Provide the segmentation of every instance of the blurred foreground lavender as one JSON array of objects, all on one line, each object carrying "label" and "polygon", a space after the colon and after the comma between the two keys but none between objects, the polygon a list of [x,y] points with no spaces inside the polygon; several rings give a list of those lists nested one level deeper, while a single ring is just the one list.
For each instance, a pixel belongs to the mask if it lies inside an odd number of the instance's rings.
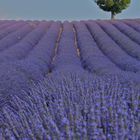
[{"label": "blurred foreground lavender", "polygon": [[134,89],[132,84],[127,85],[121,84],[117,78],[118,77],[107,78],[103,79],[89,75],[80,76],[73,74],[59,75],[61,74],[54,74],[47,77],[45,81],[32,88],[30,92],[24,94],[24,98],[21,99],[18,95],[12,95],[10,103],[9,103],[1,108],[0,113],[0,140],[17,140],[15,139],[24,140],[81,140],[140,140],[140,98],[139,89]]}]

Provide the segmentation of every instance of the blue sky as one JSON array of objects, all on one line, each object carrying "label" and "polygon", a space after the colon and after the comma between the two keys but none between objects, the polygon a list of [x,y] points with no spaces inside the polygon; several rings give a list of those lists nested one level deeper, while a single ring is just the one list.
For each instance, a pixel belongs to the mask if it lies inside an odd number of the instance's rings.
[{"label": "blue sky", "polygon": [[[0,19],[28,19],[35,20],[33,19],[42,20],[42,19],[49,20],[73,20],[92,19],[109,19],[110,17],[110,13],[100,10],[94,2],[93,1],[95,0],[0,0]],[[121,14],[117,15],[117,18],[140,18],[140,0],[131,0],[132,2],[130,6],[127,10],[124,10]]]}]

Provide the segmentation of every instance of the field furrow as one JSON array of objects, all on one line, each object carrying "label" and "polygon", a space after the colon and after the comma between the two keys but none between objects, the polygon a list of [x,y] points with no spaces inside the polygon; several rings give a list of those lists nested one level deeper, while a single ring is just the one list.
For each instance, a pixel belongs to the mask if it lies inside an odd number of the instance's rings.
[{"label": "field furrow", "polygon": [[[112,37],[109,36],[97,23],[93,22],[89,22],[91,21],[87,22],[87,25],[93,37],[98,44],[98,46],[107,57],[119,67],[123,70],[128,71],[135,72],[139,72],[140,70],[140,62],[130,56],[124,51],[122,49],[112,38]],[[112,32],[114,31],[113,29]]]},{"label": "field furrow", "polygon": [[[140,45],[139,45],[135,42],[133,41],[127,36],[121,32],[108,22],[102,22],[104,23],[99,23],[99,24],[103,30],[107,33],[110,38],[115,41],[117,45],[129,55],[133,57],[138,60],[140,60]],[[133,59],[132,57],[131,59]]]},{"label": "field furrow", "polygon": [[123,20],[122,22],[126,24],[134,29],[138,32],[140,33],[140,25],[135,21]]},{"label": "field furrow", "polygon": [[22,26],[26,24],[25,22],[17,22],[12,24],[6,28],[1,29],[0,36],[0,40],[7,37],[8,34],[9,36],[9,34],[14,32],[20,28],[24,27]]},{"label": "field furrow", "polygon": [[74,24],[77,34],[77,38],[78,46],[80,51],[81,59],[83,65],[85,69],[87,69],[91,72],[93,72],[97,74],[117,74],[121,72],[121,69],[120,69],[105,56],[97,45],[97,44],[93,38],[92,37],[85,24],[81,22],[82,23],[76,22]]},{"label": "field furrow", "polygon": [[0,65],[3,62],[9,61],[20,60],[25,58],[30,52],[31,51],[38,45],[41,39],[45,35],[46,31],[49,27],[51,23],[49,22],[47,23],[43,23],[39,25],[36,29],[31,32],[19,42],[12,46],[13,47],[8,48],[4,51],[2,53],[0,56]]},{"label": "field furrow", "polygon": [[76,69],[76,71],[82,71],[82,67],[81,64],[79,56],[78,58],[77,50],[75,46],[75,35],[73,30],[73,26],[72,24],[68,22],[64,22],[63,25],[63,29],[61,37],[59,42],[57,51],[55,59],[53,63],[53,69],[51,70],[56,71],[74,71],[72,70]]},{"label": "field furrow", "polygon": [[140,46],[140,38],[139,40],[140,36],[140,33],[139,32],[135,30],[131,27],[124,23],[119,21],[110,21],[110,23],[116,27],[120,32],[124,34],[128,37],[129,37],[131,42],[131,40],[136,43]]},{"label": "field furrow", "polygon": [[[60,27],[60,23],[53,23],[49,29],[48,30],[48,31],[33,50],[30,53],[26,58],[22,60],[12,61],[8,61],[0,65],[1,72],[0,75],[1,80],[0,83],[0,87],[1,91],[0,93],[1,101],[0,105],[9,100],[6,98],[12,95],[18,94],[22,91],[20,90],[24,90],[28,91],[31,85],[31,84],[36,83],[44,79],[46,73],[47,74],[48,73],[51,66],[51,62],[54,52],[55,47],[55,43],[57,39]],[[45,26],[46,28],[46,24],[44,24]],[[20,78],[20,82],[19,80]],[[13,85],[14,83],[14,87]]]},{"label": "field furrow", "polygon": [[5,38],[4,37],[1,41],[0,39],[0,53],[10,47],[11,47],[17,43],[21,41],[20,40],[24,38],[29,33],[33,30],[33,27],[31,25],[27,24],[25,25],[21,28],[18,28],[20,29],[10,34]]}]

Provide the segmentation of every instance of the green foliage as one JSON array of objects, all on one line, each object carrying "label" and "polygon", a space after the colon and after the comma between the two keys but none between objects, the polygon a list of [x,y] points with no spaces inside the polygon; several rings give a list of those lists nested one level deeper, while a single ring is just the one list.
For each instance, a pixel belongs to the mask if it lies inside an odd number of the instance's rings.
[{"label": "green foliage", "polygon": [[131,2],[131,0],[95,0],[95,1],[100,8],[105,11],[111,12],[113,16],[114,15],[115,15],[122,12],[122,10],[126,9],[130,4]]}]

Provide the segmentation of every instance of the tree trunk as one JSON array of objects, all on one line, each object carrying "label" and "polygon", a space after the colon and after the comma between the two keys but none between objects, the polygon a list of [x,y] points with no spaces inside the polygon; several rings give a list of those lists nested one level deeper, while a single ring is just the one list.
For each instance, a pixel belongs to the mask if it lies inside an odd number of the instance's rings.
[{"label": "tree trunk", "polygon": [[114,20],[115,18],[115,13],[113,12],[111,12],[111,20]]}]

